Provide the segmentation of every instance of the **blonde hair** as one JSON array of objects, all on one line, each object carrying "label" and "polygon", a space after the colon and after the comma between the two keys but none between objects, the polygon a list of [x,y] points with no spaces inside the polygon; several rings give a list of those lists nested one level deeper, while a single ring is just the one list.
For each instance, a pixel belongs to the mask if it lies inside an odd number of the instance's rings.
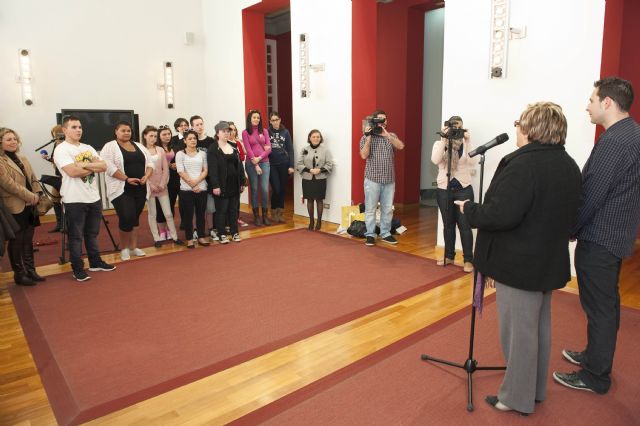
[{"label": "blonde hair", "polygon": [[529,141],[544,144],[555,144],[564,145],[567,132],[567,121],[560,106],[551,102],[539,102],[531,104],[521,113],[519,125],[522,133],[528,137]]},{"label": "blonde hair", "polygon": [[[13,130],[9,128],[2,127],[1,129],[0,127],[0,141],[1,141],[4,136],[9,133],[12,133],[16,138],[18,142],[18,148],[16,149],[16,153],[18,153],[20,149],[21,143],[21,141],[19,135]],[[0,156],[1,155],[6,155],[6,154],[0,142]]]},{"label": "blonde hair", "polygon": [[51,128],[51,136],[55,138],[58,134],[62,134],[63,132],[63,126],[58,124]]}]

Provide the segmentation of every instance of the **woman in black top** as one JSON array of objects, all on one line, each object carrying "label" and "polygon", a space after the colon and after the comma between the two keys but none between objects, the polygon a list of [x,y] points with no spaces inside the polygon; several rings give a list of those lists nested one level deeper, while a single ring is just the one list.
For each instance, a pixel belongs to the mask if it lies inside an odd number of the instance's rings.
[{"label": "woman in black top", "polygon": [[285,223],[285,221],[282,215],[284,207],[286,189],[288,182],[288,178],[294,171],[294,156],[292,139],[290,133],[282,124],[281,118],[277,112],[274,111],[270,113],[269,133],[271,142],[272,151],[269,157],[271,168],[269,178],[271,186],[271,201],[272,217],[275,222]]},{"label": "woman in black top", "polygon": [[229,131],[229,126],[227,122],[221,121],[215,127],[216,134],[214,138],[216,143],[211,145],[207,153],[207,163],[209,168],[208,181],[208,189],[214,198],[216,210],[215,224],[220,233],[220,244],[225,244],[230,241],[225,234],[225,222],[228,221],[233,241],[241,241],[238,231],[238,200],[245,187],[245,171],[236,148],[228,143]]}]

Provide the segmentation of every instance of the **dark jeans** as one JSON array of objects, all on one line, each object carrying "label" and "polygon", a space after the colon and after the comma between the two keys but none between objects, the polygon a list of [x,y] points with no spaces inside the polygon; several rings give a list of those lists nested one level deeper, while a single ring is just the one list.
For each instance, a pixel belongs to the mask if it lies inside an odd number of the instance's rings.
[{"label": "dark jeans", "polygon": [[[453,203],[457,200],[467,200],[474,201],[474,195],[472,186],[470,185],[465,188],[458,190],[451,190],[449,199],[447,199],[447,190],[437,189],[437,200],[439,208],[443,218],[445,247],[445,257],[449,259],[454,259],[455,255],[455,245],[456,235],[455,231],[456,223],[459,230],[463,251],[463,256],[464,262],[471,262],[473,258],[473,235],[469,224],[464,214],[461,213],[458,206]],[[448,210],[445,214],[445,212],[448,206]]]},{"label": "dark jeans", "polygon": [[71,264],[74,271],[79,271],[84,269],[84,264],[81,257],[82,253],[82,240],[84,239],[85,246],[88,256],[90,266],[99,264],[102,260],[100,256],[97,240],[97,236],[99,232],[102,215],[101,201],[99,200],[93,203],[64,203],[64,211],[67,229],[68,229],[69,251]]},{"label": "dark jeans", "polygon": [[589,241],[578,241],[575,253],[575,264],[579,288],[580,301],[587,317],[587,343],[579,376],[590,388],[599,393],[605,393],[609,390],[611,383],[610,377],[616,345],[616,340],[620,322],[620,300],[618,288],[618,282],[621,265],[621,259],[610,253],[607,249],[600,245]]},{"label": "dark jeans", "polygon": [[225,198],[214,196],[215,206],[216,210],[215,217],[215,226],[220,234],[226,234],[224,232],[227,220],[231,235],[238,233],[238,226],[237,221],[239,213],[238,207],[239,205],[239,195],[236,196]]},{"label": "dark jeans", "polygon": [[182,223],[184,227],[185,235],[185,240],[189,240],[193,239],[193,221],[194,213],[195,211],[196,226],[198,237],[203,238],[205,237],[205,214],[207,202],[207,192],[203,191],[196,193],[192,191],[187,191],[181,190],[179,200],[181,208],[185,215],[182,219]]},{"label": "dark jeans", "polygon": [[289,164],[271,164],[271,168],[269,178],[271,185],[271,209],[280,208],[284,208],[286,187],[288,182],[288,172]]}]

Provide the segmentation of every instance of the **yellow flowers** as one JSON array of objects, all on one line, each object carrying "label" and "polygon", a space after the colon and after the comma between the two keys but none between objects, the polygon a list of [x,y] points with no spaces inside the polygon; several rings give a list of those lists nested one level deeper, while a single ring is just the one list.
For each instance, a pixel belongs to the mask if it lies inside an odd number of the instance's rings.
[{"label": "yellow flowers", "polygon": [[78,162],[90,162],[94,159],[93,158],[91,151],[86,151],[76,155],[75,160]]}]

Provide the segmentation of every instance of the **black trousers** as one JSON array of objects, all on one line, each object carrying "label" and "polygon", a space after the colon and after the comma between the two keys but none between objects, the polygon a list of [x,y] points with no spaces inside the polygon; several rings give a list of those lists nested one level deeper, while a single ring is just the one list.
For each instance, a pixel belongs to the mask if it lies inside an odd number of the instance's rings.
[{"label": "black trousers", "polygon": [[[470,185],[465,188],[458,190],[451,190],[449,198],[446,190],[438,188],[436,193],[438,205],[443,218],[445,247],[445,257],[453,260],[455,256],[456,224],[460,234],[464,262],[472,262],[473,256],[473,236],[471,228],[465,215],[461,213],[458,206],[453,203],[457,200],[467,200],[474,201],[474,195],[472,186]],[[447,209],[447,215],[444,214]]]},{"label": "black trousers", "polygon": [[215,224],[216,228],[220,234],[225,234],[225,227],[228,223],[231,235],[238,233],[238,225],[237,221],[239,213],[239,195],[226,198],[214,196],[214,199],[216,211],[215,216]]},{"label": "black trousers", "polygon": [[285,194],[289,176],[288,172],[289,164],[271,164],[271,168],[269,178],[271,186],[271,209],[280,208],[284,208]]},{"label": "black trousers", "polygon": [[620,324],[620,302],[618,282],[621,265],[621,259],[611,253],[601,245],[587,241],[578,241],[575,253],[575,263],[579,288],[580,301],[587,317],[587,334],[588,342],[579,376],[588,386],[598,393],[605,393],[609,390],[611,383],[610,377],[616,345],[617,332]]},{"label": "black trousers", "polygon": [[203,191],[196,193],[192,191],[187,191],[181,190],[180,193],[179,201],[181,209],[185,214],[181,221],[184,226],[185,236],[185,241],[193,239],[193,217],[195,211],[196,226],[198,237],[201,238],[205,238],[205,215],[207,200],[207,192]]}]

